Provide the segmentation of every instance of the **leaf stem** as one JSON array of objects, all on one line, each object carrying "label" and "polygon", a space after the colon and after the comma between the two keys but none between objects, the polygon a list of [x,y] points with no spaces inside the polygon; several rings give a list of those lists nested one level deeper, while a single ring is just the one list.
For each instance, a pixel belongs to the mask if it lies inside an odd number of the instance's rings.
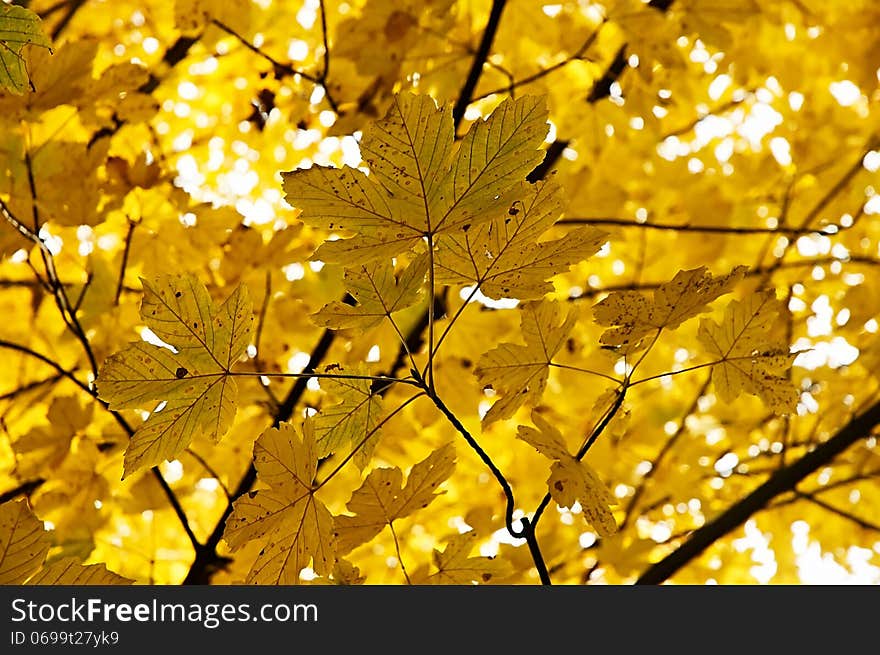
[{"label": "leaf stem", "polygon": [[436,343],[435,352],[439,349],[444,340],[451,329],[476,294],[479,289],[479,286],[474,286],[468,296],[459,307],[444,329]]},{"label": "leaf stem", "polygon": [[429,290],[428,321],[428,361],[426,366],[428,390],[433,393],[434,389],[433,358],[434,359],[434,327],[435,318],[434,313],[435,295],[436,291],[435,287],[434,256],[433,234],[429,233],[427,237],[428,245],[428,256],[429,260],[428,269]]},{"label": "leaf stem", "polygon": [[397,559],[400,565],[403,574],[407,584],[412,585],[411,580],[407,572],[401,553],[398,537],[393,526],[393,520],[388,523],[392,535],[395,547]]},{"label": "leaf stem", "polygon": [[[617,392],[617,396],[609,408],[604,414],[587,439],[575,455],[575,459],[580,462],[623,405],[628,385],[624,384]],[[534,529],[552,497],[547,492],[538,506],[532,516],[532,525]]]},{"label": "leaf stem", "polygon": [[523,529],[517,530],[514,526],[514,514],[515,501],[512,489],[506,478],[491,458],[455,415],[445,404],[434,390],[430,390],[425,386],[425,393],[452,425],[462,436],[471,448],[489,469],[501,487],[506,499],[505,524],[510,535],[516,538],[524,538],[527,543],[542,584],[547,585],[551,584],[548,571],[535,535],[534,523],[529,521],[527,517],[520,519]]},{"label": "leaf stem", "polygon": [[318,484],[314,488],[314,493],[320,489],[339,473],[342,469],[379,429],[380,429],[392,418],[415,400],[425,395],[423,391],[412,396],[405,401],[382,419],[372,428],[365,435],[336,467]]},{"label": "leaf stem", "polygon": [[118,306],[121,293],[123,289],[125,276],[132,242],[134,233],[137,223],[129,218],[128,221],[128,229],[126,235],[116,290],[114,298],[114,305]]},{"label": "leaf stem", "polygon": [[547,366],[579,372],[596,376],[601,377],[620,385],[624,383],[624,381],[607,374],[597,371],[580,367],[550,362]]},{"label": "leaf stem", "polygon": [[[308,379],[312,378],[323,379],[340,379],[359,380],[382,381],[390,384],[397,383],[418,387],[421,387],[415,380],[408,378],[395,378],[379,375],[366,375],[335,373],[322,373],[310,372],[292,373],[249,371],[236,371],[228,374],[235,377],[258,377]],[[206,377],[215,377],[220,373],[211,373],[188,376],[193,378]]]}]

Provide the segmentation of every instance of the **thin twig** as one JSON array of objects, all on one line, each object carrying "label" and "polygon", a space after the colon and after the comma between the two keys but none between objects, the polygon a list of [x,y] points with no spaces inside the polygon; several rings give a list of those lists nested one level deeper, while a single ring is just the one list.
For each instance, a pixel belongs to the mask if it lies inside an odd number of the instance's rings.
[{"label": "thin twig", "polygon": [[293,76],[298,76],[324,89],[324,96],[328,104],[335,113],[339,113],[338,106],[328,89],[325,82],[325,72],[317,76],[295,68],[289,64],[281,62],[254,45],[242,35],[229,26],[214,17],[211,23],[238,40],[246,48],[272,64],[276,77]]},{"label": "thin twig", "polygon": [[[0,347],[18,351],[28,355],[43,362],[53,368],[64,377],[72,381],[104,409],[109,412],[130,438],[136,432],[119,412],[109,409],[109,404],[97,397],[96,391],[78,379],[74,375],[46,356],[25,346],[0,339]],[[201,546],[193,532],[185,513],[179,501],[157,467],[152,467],[151,471],[163,490],[191,543],[197,553]]]},{"label": "thin twig", "polygon": [[85,4],[87,0],[70,0],[67,4],[69,5],[68,10],[54,27],[51,33],[51,37],[52,41],[57,41],[60,36],[69,24],[81,7]]},{"label": "thin twig", "polygon": [[40,380],[33,381],[25,384],[13,390],[2,394],[0,394],[0,401],[9,400],[13,399],[22,394],[45,385],[53,385],[65,377],[61,372],[54,375]]},{"label": "thin twig", "polygon": [[790,236],[798,236],[812,234],[835,234],[848,228],[837,225],[830,225],[814,229],[779,226],[775,227],[738,227],[732,226],[681,224],[667,223],[643,222],[622,218],[604,217],[566,217],[557,221],[554,225],[601,225],[640,229],[697,233],[711,233],[716,234],[749,236],[757,234],[776,234]]},{"label": "thin twig", "polygon": [[501,487],[506,499],[505,524],[510,535],[516,538],[524,538],[527,543],[542,584],[547,585],[551,583],[545,562],[535,535],[535,524],[525,517],[521,519],[522,529],[516,529],[514,525],[514,516],[515,501],[512,489],[506,478],[491,458],[437,394],[425,384],[424,388],[427,395],[452,425],[462,436],[471,448],[489,469]]},{"label": "thin twig", "polygon": [[867,437],[880,421],[880,401],[876,403],[844,425],[834,436],[817,446],[798,460],[775,472],[762,484],[711,521],[691,533],[687,540],[661,560],[651,566],[637,579],[636,584],[660,584],[701,554],[711,545],[741,525],[751,516],[765,507],[778,495],[793,490],[798,483],[821,467],[826,465],[856,442]]},{"label": "thin twig", "polygon": [[114,305],[118,306],[121,293],[123,289],[125,276],[132,242],[134,233],[137,223],[129,218],[128,221],[128,228],[125,239],[117,286],[114,298]]},{"label": "thin twig", "polygon": [[[598,37],[600,31],[607,21],[606,17],[599,23],[579,48],[573,54],[554,64],[518,80],[511,79],[510,83],[504,87],[500,87],[484,93],[472,99],[472,101],[477,101],[491,96],[497,94],[506,92],[511,95],[515,89],[538,80],[562,68],[571,62],[583,59],[584,54],[595,42]],[[509,75],[505,70],[501,72]]]},{"label": "thin twig", "polygon": [[40,487],[46,480],[39,478],[22,483],[14,488],[0,494],[0,505],[15,499],[16,498],[21,495],[28,496]]},{"label": "thin twig", "polygon": [[459,92],[452,114],[454,126],[456,130],[461,122],[481,76],[484,64],[488,57],[500,22],[501,16],[506,4],[506,0],[493,0],[488,20],[468,74]]}]

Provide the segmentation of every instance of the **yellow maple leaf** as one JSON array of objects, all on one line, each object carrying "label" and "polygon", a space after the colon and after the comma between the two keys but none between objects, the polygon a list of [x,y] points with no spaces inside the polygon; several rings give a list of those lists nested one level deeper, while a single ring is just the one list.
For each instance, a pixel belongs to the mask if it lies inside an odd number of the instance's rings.
[{"label": "yellow maple leaf", "polygon": [[653,303],[641,293],[634,291],[619,291],[611,293],[593,307],[596,322],[604,326],[613,326],[603,332],[600,339],[603,344],[620,347],[623,352],[631,352],[645,346],[645,336],[657,334],[662,329],[674,330],[685,321],[707,310],[708,303],[729,292],[745,274],[747,267],[738,265],[729,274],[719,277],[713,277],[704,266],[695,269],[679,271],[672,280],[659,286],[653,293]]},{"label": "yellow maple leaf", "polygon": [[530,96],[504,101],[487,120],[475,122],[455,151],[452,118],[446,107],[438,109],[430,95],[401,94],[395,97],[385,118],[366,128],[359,147],[371,174],[349,167],[339,169],[318,166],[281,173],[288,203],[303,210],[301,218],[314,227],[355,232],[354,237],[325,242],[315,254],[316,259],[359,264],[383,257],[391,257],[411,249],[423,240],[486,220],[505,211],[521,180],[543,159],[539,148],[547,131],[547,112],[542,99]]},{"label": "yellow maple leaf", "polygon": [[532,421],[538,428],[520,425],[516,437],[533,446],[538,452],[555,461],[551,466],[551,472],[547,482],[550,494],[559,506],[571,508],[576,501],[581,505],[585,519],[594,527],[600,536],[605,537],[614,535],[618,528],[610,507],[617,504],[615,499],[596,472],[588,463],[573,456],[569,452],[562,434],[556,428],[537,413],[532,413]]},{"label": "yellow maple leaf", "polygon": [[340,301],[332,301],[310,317],[319,326],[334,329],[356,328],[361,330],[376,326],[385,318],[416,303],[427,270],[428,258],[422,254],[409,264],[400,274],[396,275],[391,261],[373,262],[345,270],[344,277],[346,288],[358,303],[354,306]]},{"label": "yellow maple leaf", "polygon": [[443,551],[434,550],[432,555],[433,563],[437,570],[429,574],[425,571],[418,571],[413,576],[413,584],[428,584],[432,585],[445,584],[460,585],[485,584],[508,575],[512,572],[512,565],[507,561],[483,556],[469,557],[479,535],[472,530],[464,533],[453,535],[446,540],[447,544]]},{"label": "yellow maple leaf", "polygon": [[0,505],[0,585],[41,585],[130,584],[134,582],[108,570],[104,564],[83,565],[77,558],[68,556],[51,563],[44,563],[52,541],[43,524],[31,511],[26,500],[9,501]]},{"label": "yellow maple leaf", "polygon": [[47,424],[38,426],[16,439],[11,445],[16,457],[16,472],[21,479],[31,479],[42,476],[59,466],[68,454],[73,437],[87,428],[93,419],[94,411],[94,402],[82,406],[77,398],[69,396],[58,396],[53,399],[46,414]]},{"label": "yellow maple leaf", "polygon": [[28,585],[128,585],[133,584],[133,580],[126,578],[108,570],[103,563],[84,565],[74,557],[65,557],[45,566],[26,581]]},{"label": "yellow maple leaf", "polygon": [[[361,468],[366,465],[377,442],[378,434],[374,429],[379,421],[382,409],[382,401],[380,395],[373,393],[372,380],[366,377],[367,369],[362,365],[345,370],[337,365],[329,365],[324,372],[341,375],[336,378],[321,378],[321,388],[340,402],[323,408],[312,419],[316,441],[318,457],[323,458],[347,445],[356,450],[354,461]],[[365,375],[363,378],[343,377],[347,375]]]},{"label": "yellow maple leaf", "polygon": [[250,339],[253,319],[251,303],[246,286],[239,286],[220,307],[214,306],[206,289],[194,275],[163,276],[151,282],[142,280],[145,294],[141,308],[141,317],[154,333],[175,350],[143,342],[135,343],[106,359],[96,383],[99,395],[114,410],[146,407],[159,402],[145,422],[136,430],[125,452],[124,477],[141,468],[155,465],[180,453],[198,432],[218,441],[227,431],[234,417],[237,388],[231,373],[232,365],[244,354]]},{"label": "yellow maple leaf", "polygon": [[247,577],[247,584],[298,584],[301,570],[309,566],[319,575],[327,575],[334,569],[336,548],[332,516],[324,504],[314,496],[317,486],[314,479],[317,470],[318,454],[312,422],[308,420],[302,425],[301,434],[290,423],[282,423],[279,428],[268,428],[257,440],[254,446],[254,459],[258,479],[270,488],[251,492],[234,502],[233,511],[226,524],[224,538],[234,551],[256,538],[265,542]]},{"label": "yellow maple leaf", "polygon": [[701,319],[697,338],[712,357],[720,360],[712,366],[712,379],[716,390],[723,401],[730,402],[743,392],[757,396],[774,411],[784,413],[794,411],[799,399],[798,391],[783,373],[789,369],[795,356],[790,352],[785,333],[780,327],[785,315],[784,305],[775,296],[775,291],[771,289],[749,295],[743,301],[733,300],[728,304],[720,325],[709,319]]},{"label": "yellow maple leaf", "polygon": [[40,568],[50,547],[50,542],[44,530],[43,524],[31,513],[25,500],[4,502],[0,507],[0,585],[14,585],[22,583]]},{"label": "yellow maple leaf", "polygon": [[518,195],[523,199],[514,202],[507,211],[486,223],[460,229],[451,233],[439,243],[436,264],[436,278],[438,282],[453,284],[470,284],[478,286],[485,295],[496,298],[513,297],[524,300],[539,298],[552,289],[549,278],[565,271],[572,265],[594,255],[606,240],[607,233],[593,227],[579,228],[556,240],[538,241],[561,214],[563,206],[562,189],[554,180],[532,185],[524,182]]},{"label": "yellow maple leaf", "polygon": [[7,89],[16,94],[22,94],[31,82],[21,53],[26,45],[35,45],[45,48],[51,52],[51,41],[42,31],[40,17],[33,11],[24,7],[0,4],[0,89]]},{"label": "yellow maple leaf", "polygon": [[436,450],[423,460],[413,465],[404,486],[402,471],[396,467],[385,467],[373,469],[366,478],[360,488],[353,492],[346,508],[355,515],[340,515],[335,518],[339,554],[345,554],[379,534],[384,527],[425,507],[443,492],[437,492],[437,487],[451,475],[455,462],[455,450],[451,443]]},{"label": "yellow maple leaf", "polygon": [[[24,60],[24,66],[30,76],[32,91],[20,97],[0,93],[0,114],[5,120],[36,119],[48,110],[61,105],[70,105],[78,109],[79,120],[88,125],[110,126],[114,115],[118,111],[117,119],[134,103],[151,105],[156,110],[159,103],[150,96],[136,90],[150,78],[146,66],[129,62],[113,64],[102,70],[97,80],[92,74],[99,47],[98,39],[86,37],[65,41],[55,53],[46,48],[28,50]],[[76,186],[65,182],[64,187],[69,193]],[[69,172],[76,164],[68,164],[64,170]],[[40,195],[50,188],[40,185]],[[0,67],[0,78],[4,75]]]},{"label": "yellow maple leaf", "polygon": [[224,24],[241,32],[247,29],[250,23],[251,13],[251,0],[174,0],[174,22],[176,27],[185,34],[196,34],[210,24],[213,20],[217,20]]},{"label": "yellow maple leaf", "polygon": [[504,343],[484,354],[478,362],[475,373],[482,385],[492,387],[500,397],[490,408],[481,421],[486,426],[498,420],[510,418],[521,405],[527,402],[534,404],[540,402],[548,377],[549,367],[553,357],[562,345],[577,320],[573,309],[560,321],[562,311],[557,301],[545,300],[523,304],[521,318],[521,331],[526,345]]}]

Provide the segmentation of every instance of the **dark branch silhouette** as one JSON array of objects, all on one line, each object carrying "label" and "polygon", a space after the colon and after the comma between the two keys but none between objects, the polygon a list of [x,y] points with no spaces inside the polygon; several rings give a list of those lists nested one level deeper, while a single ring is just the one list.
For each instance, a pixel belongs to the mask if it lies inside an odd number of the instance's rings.
[{"label": "dark branch silhouette", "polygon": [[774,498],[783,493],[793,491],[798,483],[821,467],[826,465],[856,442],[869,436],[874,427],[880,423],[880,401],[843,426],[836,434],[796,461],[780,469],[757,488],[718,516],[690,534],[682,544],[661,560],[647,569],[638,579],[636,584],[660,584],[701,554],[711,545],[737,528],[753,515],[767,506]]}]

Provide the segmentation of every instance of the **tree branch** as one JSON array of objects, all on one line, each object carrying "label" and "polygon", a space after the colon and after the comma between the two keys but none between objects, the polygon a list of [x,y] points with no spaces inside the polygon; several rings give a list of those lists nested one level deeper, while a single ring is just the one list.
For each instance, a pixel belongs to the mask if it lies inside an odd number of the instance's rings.
[{"label": "tree branch", "polygon": [[28,496],[45,482],[41,477],[33,480],[25,482],[14,488],[0,494],[0,505],[14,499],[20,495]]},{"label": "tree branch", "polygon": [[610,96],[612,86],[626,69],[628,65],[626,53],[627,44],[623,44],[618,50],[605,72],[594,84],[586,99],[588,103],[595,103],[605,98]]},{"label": "tree branch", "polygon": [[59,21],[53,28],[51,34],[51,38],[53,42],[58,40],[59,37],[69,24],[81,7],[86,4],[87,0],[70,0],[68,3],[68,9]]},{"label": "tree branch", "polygon": [[[298,76],[312,83],[322,87],[328,104],[335,113],[339,113],[338,106],[326,87],[327,61],[325,57],[324,72],[320,75],[316,76],[294,68],[290,65],[279,61],[255,46],[232,28],[216,19],[211,19],[213,24],[236,39],[246,48],[272,64],[274,72],[277,78],[288,76]],[[322,4],[322,27],[326,28]],[[323,41],[326,45],[326,31]]]},{"label": "tree branch", "polygon": [[460,91],[453,109],[453,123],[456,130],[460,124],[469,105],[487,59],[499,25],[502,13],[506,4],[506,0],[493,0],[488,20],[470,70]]},{"label": "tree branch", "polygon": [[522,78],[518,80],[511,79],[507,86],[494,89],[484,93],[473,100],[479,100],[498,93],[506,92],[512,94],[513,90],[517,88],[538,80],[562,68],[571,62],[579,60],[583,58],[584,54],[595,42],[603,25],[608,21],[604,19],[587,38],[584,42],[573,54],[554,64]]},{"label": "tree branch", "polygon": [[[567,217],[557,221],[554,225],[596,225],[617,226],[625,228],[636,228],[652,230],[749,236],[757,234],[777,234],[791,236],[799,236],[807,234],[821,234],[838,233],[827,231],[831,226],[827,226],[820,228],[802,228],[779,226],[774,228],[721,226],[647,222],[640,222],[624,218],[604,217]],[[838,232],[847,228],[835,225]]]},{"label": "tree branch", "polygon": [[770,501],[780,494],[793,490],[798,483],[821,467],[829,463],[853,444],[869,435],[871,431],[880,421],[880,402],[877,402],[864,412],[858,415],[845,425],[832,437],[799,459],[774,473],[762,484],[741,500],[730,507],[720,515],[693,532],[684,543],[661,560],[647,569],[637,580],[635,584],[660,584],[701,554],[711,545],[741,525],[751,516],[767,506]]}]

